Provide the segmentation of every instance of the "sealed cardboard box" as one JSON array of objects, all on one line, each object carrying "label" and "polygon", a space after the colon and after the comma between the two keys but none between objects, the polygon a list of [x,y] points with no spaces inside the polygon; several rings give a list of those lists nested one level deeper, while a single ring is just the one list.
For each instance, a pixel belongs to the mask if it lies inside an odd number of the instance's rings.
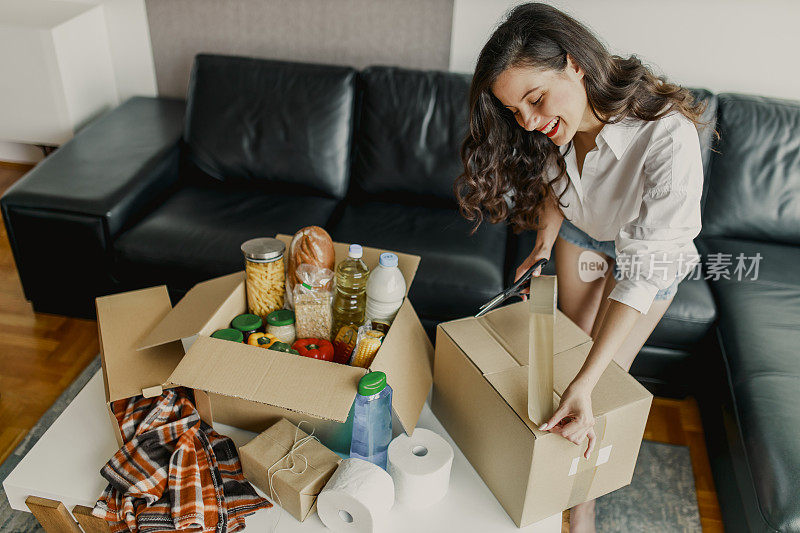
[{"label": "sealed cardboard box", "polygon": [[[209,337],[215,330],[227,327],[232,318],[247,311],[245,273],[238,272],[196,284],[172,309],[164,286],[119,294],[98,299],[98,322],[101,328],[101,343],[124,347],[123,354],[114,349],[114,366],[104,365],[106,380],[114,383],[112,399],[152,386],[181,385],[194,389],[197,396],[207,391],[216,421],[259,433],[283,417],[296,424],[303,420],[311,422],[323,443],[334,449],[349,448],[344,424],[356,394],[358,381],[366,373],[366,369],[317,360]],[[415,427],[432,382],[433,348],[410,302],[406,297],[370,368],[385,372],[394,391],[393,409],[403,429],[410,433]],[[418,256],[394,252],[399,258],[398,266],[410,288],[420,260]],[[371,269],[377,266],[380,254],[391,250],[363,247],[363,260]],[[337,264],[347,257],[348,244],[334,243]],[[132,377],[127,368],[132,364],[146,375]],[[292,236],[278,235],[288,245]]]},{"label": "sealed cardboard box", "polygon": [[[122,435],[117,421],[111,409],[111,402],[141,395],[148,398],[160,395],[170,385],[169,376],[183,357],[184,351],[180,342],[166,343],[143,350],[138,349],[141,339],[167,315],[172,308],[165,285],[124,293],[96,298],[98,331],[106,399],[113,430],[119,445],[122,446]],[[211,409],[208,395],[201,391],[195,390],[195,405],[202,419],[208,423],[212,423]]]},{"label": "sealed cardboard box", "polygon": [[[245,477],[298,520],[303,522],[316,508],[317,496],[338,467],[341,458],[314,438],[306,439],[308,434],[287,420],[281,419],[247,444],[241,447],[239,451]],[[294,458],[286,456],[292,450]],[[270,477],[272,477],[272,492],[270,488]],[[296,442],[303,442],[296,446]]]},{"label": "sealed cardboard box", "polygon": [[[440,324],[437,329],[432,410],[448,432],[517,525],[522,527],[551,516],[584,501],[596,498],[630,483],[652,400],[651,394],[615,363],[610,364],[593,391],[592,404],[596,420],[595,429],[598,438],[592,456],[583,459],[586,443],[578,447],[559,435],[537,430],[542,421],[529,419],[529,343],[531,316],[529,303],[519,302],[493,311],[478,319],[471,317]],[[560,396],[580,369],[592,345],[591,339],[562,313],[554,312],[552,346],[553,406],[557,406]]]}]

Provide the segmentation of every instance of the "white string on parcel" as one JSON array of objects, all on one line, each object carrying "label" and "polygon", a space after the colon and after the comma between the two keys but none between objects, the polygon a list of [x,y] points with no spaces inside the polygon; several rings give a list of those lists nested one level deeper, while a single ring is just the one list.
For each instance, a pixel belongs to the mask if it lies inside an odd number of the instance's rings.
[{"label": "white string on parcel", "polygon": [[[304,422],[311,426],[310,422],[302,420],[297,424],[295,434],[294,443],[286,453],[268,469],[270,497],[276,500],[280,508],[277,519],[272,529],[272,533],[276,533],[283,511],[283,506],[279,496],[273,489],[273,478],[278,472],[288,471],[297,475],[302,475],[308,469],[308,461],[306,457],[297,451],[299,447],[311,440],[319,440],[313,434],[315,430],[313,425],[310,433],[305,437],[298,440],[300,427]],[[301,458],[304,462],[304,468],[300,471],[295,471],[294,468],[296,464],[295,457]],[[276,470],[270,474],[269,473],[272,468],[282,463],[284,459],[288,459],[289,466]]]}]

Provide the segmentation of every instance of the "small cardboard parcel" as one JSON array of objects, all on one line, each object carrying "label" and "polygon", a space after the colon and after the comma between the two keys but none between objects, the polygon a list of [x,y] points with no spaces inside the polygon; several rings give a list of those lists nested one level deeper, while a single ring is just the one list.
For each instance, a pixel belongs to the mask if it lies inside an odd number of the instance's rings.
[{"label": "small cardboard parcel", "polygon": [[[555,308],[555,277],[542,276],[531,281],[531,302],[520,302],[497,309],[477,319],[471,317],[440,324],[437,329],[432,407],[433,412],[516,524],[522,527],[549,517],[575,505],[598,497],[630,483],[653,396],[615,362],[610,364],[593,390],[592,397],[597,441],[593,452],[587,460],[583,456],[587,443],[577,446],[558,435],[537,429],[551,415],[562,394],[581,367],[592,345],[590,337]],[[537,408],[535,399],[546,388],[547,406]],[[545,294],[544,300],[535,298],[536,292]],[[528,361],[536,361],[538,368],[532,369]]]},{"label": "small cardboard parcel", "polygon": [[[166,388],[180,385],[194,389],[198,410],[206,422],[216,421],[260,433],[283,417],[297,425],[302,419],[310,422],[321,441],[333,449],[349,448],[345,424],[356,394],[358,382],[367,369],[318,360],[209,337],[214,331],[227,327],[234,316],[247,312],[245,276],[243,271],[198,283],[172,308],[165,285],[97,298],[96,307],[107,403],[141,394],[147,397],[157,396]],[[412,433],[432,383],[433,348],[410,302],[406,297],[371,366],[371,370],[385,372],[393,389],[393,410],[403,429]],[[418,256],[394,252],[409,290],[420,260]],[[363,259],[371,269],[377,266],[380,254],[389,250],[363,247]],[[336,263],[347,258],[348,244],[334,243]],[[115,418],[111,416],[118,442],[122,439]],[[278,235],[288,246],[292,236]]]}]

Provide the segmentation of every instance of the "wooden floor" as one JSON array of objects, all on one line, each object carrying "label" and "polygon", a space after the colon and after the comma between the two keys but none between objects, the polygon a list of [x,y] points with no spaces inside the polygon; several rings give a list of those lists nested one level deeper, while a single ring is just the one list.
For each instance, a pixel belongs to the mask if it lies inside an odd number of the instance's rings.
[{"label": "wooden floor", "polygon": [[[0,230],[0,359],[0,464],[6,458],[58,396],[86,366],[99,351],[95,322],[33,312],[31,306],[25,301],[4,226]],[[691,454],[702,526],[705,532],[721,532],[723,528],[706,449],[698,407],[692,398],[681,400],[656,398],[653,403],[644,438],[659,442],[689,446]],[[0,195],[32,167],[0,162]]]}]

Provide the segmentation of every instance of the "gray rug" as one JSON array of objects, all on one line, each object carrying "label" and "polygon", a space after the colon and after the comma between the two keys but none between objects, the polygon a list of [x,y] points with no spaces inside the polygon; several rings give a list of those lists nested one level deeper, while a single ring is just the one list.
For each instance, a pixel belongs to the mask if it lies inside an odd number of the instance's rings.
[{"label": "gray rug", "polygon": [[688,447],[653,442],[643,440],[631,485],[618,490],[598,499],[596,508],[598,533],[623,532],[671,533],[700,532],[701,526],[690,455]]},{"label": "gray rug", "polygon": [[[637,532],[680,533],[701,531],[689,449],[686,447],[643,441],[632,484],[599,499],[597,503],[597,529],[600,533],[623,532]],[[44,531],[30,513],[16,511],[10,508],[1,483],[100,367],[99,355],[64,392],[36,424],[23,441],[0,467],[0,531],[19,533]]]}]

